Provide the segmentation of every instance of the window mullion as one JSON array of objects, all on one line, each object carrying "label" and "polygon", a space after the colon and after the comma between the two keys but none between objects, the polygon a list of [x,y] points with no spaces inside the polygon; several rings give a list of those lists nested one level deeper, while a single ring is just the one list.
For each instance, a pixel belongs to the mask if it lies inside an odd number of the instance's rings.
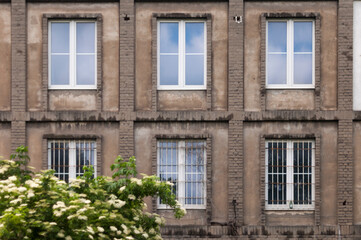
[{"label": "window mullion", "polygon": [[203,169],[204,173],[203,178],[203,196],[203,205],[206,205],[207,193],[207,172],[208,174],[207,167],[207,146],[205,141],[205,145],[201,145],[204,147],[203,150],[203,165],[204,163]]},{"label": "window mullion", "polygon": [[75,67],[75,58],[74,54],[75,50],[75,41],[74,43],[75,38],[75,34],[74,29],[75,29],[74,24],[75,23],[74,21],[70,21],[69,24],[69,32],[70,30],[69,37],[69,48],[70,46],[69,53],[69,60],[70,64],[69,69],[69,73],[70,77],[69,82],[70,86],[73,87],[75,86],[75,75],[74,73],[76,68]]},{"label": "window mullion", "polygon": [[71,179],[75,179],[76,177],[76,149],[75,145],[76,145],[74,141],[69,141],[69,180]]},{"label": "window mullion", "polygon": [[75,87],[77,84],[76,80],[77,64],[77,55],[76,37],[77,34],[76,29],[76,24],[77,24],[74,20],[73,23],[73,35],[72,39],[73,43],[73,74],[73,86]]},{"label": "window mullion", "polygon": [[[160,35],[160,22],[157,22],[157,84],[159,88],[160,84],[160,40],[161,42]],[[179,57],[178,60],[179,62]]]},{"label": "window mullion", "polygon": [[265,175],[265,204],[268,205],[269,196],[268,195],[268,187],[269,189],[268,180],[268,172],[269,174],[268,168],[269,170],[268,161],[268,151],[269,151],[267,147],[269,142],[265,141],[265,170],[266,168]]},{"label": "window mullion", "polygon": [[52,52],[51,48],[52,44],[52,33],[51,35],[52,29],[52,22],[50,22],[48,26],[48,38],[49,36],[48,43],[48,85],[50,86],[52,85],[51,82],[52,79],[51,78],[52,64],[51,66],[52,58]]},{"label": "window mullion", "polygon": [[312,158],[311,165],[312,163],[311,170],[311,180],[312,178],[311,191],[312,195],[311,202],[312,200],[311,205],[314,206],[315,200],[315,177],[316,173],[315,158],[315,142],[311,141],[312,146],[311,149],[312,152],[311,153]]},{"label": "window mullion", "polygon": [[293,58],[294,60],[294,56],[293,49],[294,51],[293,44],[294,46],[293,39],[294,41],[293,32],[293,22],[292,20],[288,20],[288,34],[287,32],[288,46],[289,48],[287,52],[288,52],[288,79],[287,77],[288,86],[292,87],[293,85],[293,79],[294,63]]},{"label": "window mullion", "polygon": [[312,21],[312,85],[315,86],[315,21]]},{"label": "window mullion", "polygon": [[185,23],[184,21],[180,21],[179,24],[179,35],[178,33],[179,39],[179,86],[184,87],[185,87]]},{"label": "window mullion", "polygon": [[287,201],[293,201],[293,156],[292,141],[287,141],[287,184]]},{"label": "window mullion", "polygon": [[53,167],[51,163],[51,156],[53,149],[51,147],[52,141],[48,141],[48,169],[54,168]]},{"label": "window mullion", "polygon": [[179,173],[178,180],[179,178],[178,185],[179,188],[178,193],[178,200],[179,200],[181,204],[185,205],[185,199],[186,195],[185,190],[185,141],[179,141],[178,144],[178,153],[179,169]]},{"label": "window mullion", "polygon": [[204,75],[203,86],[206,86],[207,78],[207,25],[208,24],[204,23],[204,34],[203,32],[204,44],[203,54],[204,60]]}]

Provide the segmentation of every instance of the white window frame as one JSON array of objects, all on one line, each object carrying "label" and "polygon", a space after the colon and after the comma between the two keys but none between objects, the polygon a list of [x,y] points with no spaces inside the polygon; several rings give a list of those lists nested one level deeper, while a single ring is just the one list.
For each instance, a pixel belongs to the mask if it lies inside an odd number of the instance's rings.
[{"label": "white window frame", "polygon": [[[310,210],[314,210],[315,206],[315,141],[307,139],[288,140],[278,139],[267,139],[265,142],[265,206],[266,210]],[[286,178],[286,204],[268,204],[268,166],[267,168],[268,162],[268,153],[267,148],[268,142],[287,142],[287,149],[286,153],[287,157]],[[294,185],[293,158],[293,144],[296,142],[312,142],[312,185],[311,183],[312,204],[294,204]],[[290,207],[291,200],[293,205],[292,209]]]},{"label": "white window frame", "polygon": [[51,162],[51,156],[52,152],[51,143],[57,143],[55,142],[64,143],[69,143],[69,171],[68,175],[69,183],[71,179],[76,179],[76,143],[79,142],[85,142],[94,143],[95,145],[95,149],[89,151],[94,151],[94,165],[90,165],[94,167],[94,177],[98,176],[97,175],[97,145],[96,140],[66,140],[60,139],[62,140],[48,140],[48,169],[53,169]]},{"label": "white window frame", "polygon": [[[160,90],[206,90],[207,72],[207,30],[206,21],[202,20],[159,20],[157,24],[157,40],[158,38],[157,45],[157,89]],[[197,22],[204,23],[204,74],[203,85],[185,85],[185,77],[186,73],[185,64],[186,55],[185,48],[186,31],[185,27],[187,22]],[[160,82],[160,23],[178,23],[178,81],[178,85],[161,85]],[[188,53],[188,55],[202,55],[197,53]],[[174,55],[172,54],[166,54],[162,53],[162,55]]]},{"label": "white window frame", "polygon": [[361,63],[361,8],[361,1],[353,1],[353,110],[356,111],[361,111],[361,99],[360,95],[361,91],[361,67],[360,69]]},{"label": "white window frame", "polygon": [[[206,209],[206,201],[207,197],[206,195],[207,191],[206,180],[207,171],[206,170],[207,166],[206,157],[206,147],[204,150],[204,176],[203,180],[204,184],[203,195],[203,204],[185,204],[185,186],[186,182],[185,175],[186,177],[185,168],[186,163],[185,154],[185,142],[190,141],[196,141],[200,142],[202,141],[206,144],[205,140],[174,140],[162,139],[170,142],[177,142],[178,172],[178,194],[177,198],[181,205],[188,209]],[[160,139],[157,143],[157,175],[159,178],[160,172],[159,168],[160,164],[159,159],[160,154],[159,141],[163,141]],[[158,209],[170,209],[170,207],[165,204],[161,204],[158,198],[157,203]]]},{"label": "white window frame", "polygon": [[[54,21],[50,21],[48,25],[48,88],[51,89],[97,89],[97,43],[97,26],[96,21],[92,20],[58,20]],[[76,61],[76,24],[79,23],[85,23],[83,22],[94,23],[94,38],[95,36],[94,43],[95,43],[94,50],[95,48],[94,55],[94,59],[95,63],[94,68],[94,85],[76,85],[76,68],[77,70]],[[69,23],[69,85],[51,85],[51,54],[52,56],[51,49],[51,38],[52,40],[51,31],[51,27],[52,23],[61,23],[61,22],[65,23]],[[78,55],[88,55],[94,53],[78,53]],[[57,55],[63,55],[65,54],[59,53],[54,54]]]},{"label": "white window frame", "polygon": [[[266,66],[266,88],[271,89],[283,89],[287,88],[294,89],[311,89],[315,88],[315,22],[313,19],[309,19],[267,19],[266,24]],[[268,65],[268,22],[287,22],[287,61],[286,59],[287,83],[285,84],[269,84],[268,81],[268,69],[267,71]],[[312,22],[312,84],[294,84],[294,22]]]}]

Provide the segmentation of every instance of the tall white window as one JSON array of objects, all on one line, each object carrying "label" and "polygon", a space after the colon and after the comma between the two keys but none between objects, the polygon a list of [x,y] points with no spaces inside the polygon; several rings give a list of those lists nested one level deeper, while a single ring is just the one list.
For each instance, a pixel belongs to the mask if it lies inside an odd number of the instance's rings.
[{"label": "tall white window", "polygon": [[314,141],[306,140],[267,140],[265,148],[265,166],[266,188],[265,193],[266,209],[270,210],[283,209],[314,209],[315,189],[315,178]]},{"label": "tall white window", "polygon": [[310,20],[267,20],[266,53],[266,82],[267,88],[314,88],[314,21]]},{"label": "tall white window", "polygon": [[[205,151],[206,142],[202,140],[187,140],[183,141],[173,140],[159,140],[157,144],[158,175],[162,181],[169,181],[174,183],[173,190],[181,204],[187,208],[200,209],[204,209],[206,204],[205,200],[206,198],[206,149]],[[164,203],[163,205],[160,198],[158,206],[160,208],[165,208]]]},{"label": "tall white window", "polygon": [[206,89],[206,23],[203,21],[172,21],[159,21],[158,26],[158,89],[176,90],[177,89]]},{"label": "tall white window", "polygon": [[77,140],[73,141],[67,140],[52,140],[48,142],[48,169],[54,169],[56,177],[67,182],[71,179],[73,179],[84,174],[83,166],[93,166],[95,177],[96,175],[96,142],[89,140]]},{"label": "tall white window", "polygon": [[88,21],[55,21],[49,23],[49,47],[48,51],[49,67],[49,89],[96,89],[97,74],[96,73],[96,61],[97,57],[96,46],[96,23]]}]

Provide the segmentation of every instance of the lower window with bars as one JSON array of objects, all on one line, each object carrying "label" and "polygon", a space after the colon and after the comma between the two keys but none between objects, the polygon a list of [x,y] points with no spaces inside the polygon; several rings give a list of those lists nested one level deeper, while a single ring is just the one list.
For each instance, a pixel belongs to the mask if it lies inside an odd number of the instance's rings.
[{"label": "lower window with bars", "polygon": [[265,198],[265,205],[267,210],[287,210],[291,209],[300,210],[314,210],[315,184],[315,152],[314,141],[310,140],[267,140],[265,148],[265,177],[266,181]]},{"label": "lower window with bars", "polygon": [[94,174],[96,177],[96,141],[92,140],[48,140],[48,169],[55,169],[55,176],[61,180],[68,181],[84,174],[83,166],[92,166],[94,169]]},{"label": "lower window with bars", "polygon": [[[161,181],[169,181],[173,183],[173,191],[176,195],[178,200],[185,208],[192,209],[205,209],[206,189],[206,142],[202,140],[159,140],[157,143],[157,167],[158,177],[160,177]],[[166,208],[166,205],[162,204],[162,200],[158,199],[158,208]]]}]

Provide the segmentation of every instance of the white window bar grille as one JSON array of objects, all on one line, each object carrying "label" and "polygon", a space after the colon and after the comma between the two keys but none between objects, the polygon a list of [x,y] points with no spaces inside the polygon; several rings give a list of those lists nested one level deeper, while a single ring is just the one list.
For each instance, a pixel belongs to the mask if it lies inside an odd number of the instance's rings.
[{"label": "white window bar grille", "polygon": [[55,169],[55,176],[64,181],[69,182],[70,180],[83,175],[84,173],[83,166],[92,166],[94,169],[94,177],[96,177],[96,171],[97,167],[96,160],[96,142],[89,140],[77,140],[73,141],[67,140],[49,140],[48,143],[48,169]]},{"label": "white window bar grille", "polygon": [[[196,209],[205,208],[206,186],[206,175],[205,171],[206,167],[206,145],[205,141],[195,140],[178,141],[176,140],[159,140],[157,144],[158,164],[158,175],[162,181],[169,181],[174,184],[173,191],[177,196],[178,201],[184,206],[189,209],[193,208]],[[161,199],[159,199],[158,206],[160,208],[166,208]]]},{"label": "white window bar grille", "polygon": [[265,193],[266,209],[270,210],[283,209],[290,209],[301,210],[314,209],[315,193],[315,155],[314,141],[306,140],[266,140],[265,163],[266,190]]}]

